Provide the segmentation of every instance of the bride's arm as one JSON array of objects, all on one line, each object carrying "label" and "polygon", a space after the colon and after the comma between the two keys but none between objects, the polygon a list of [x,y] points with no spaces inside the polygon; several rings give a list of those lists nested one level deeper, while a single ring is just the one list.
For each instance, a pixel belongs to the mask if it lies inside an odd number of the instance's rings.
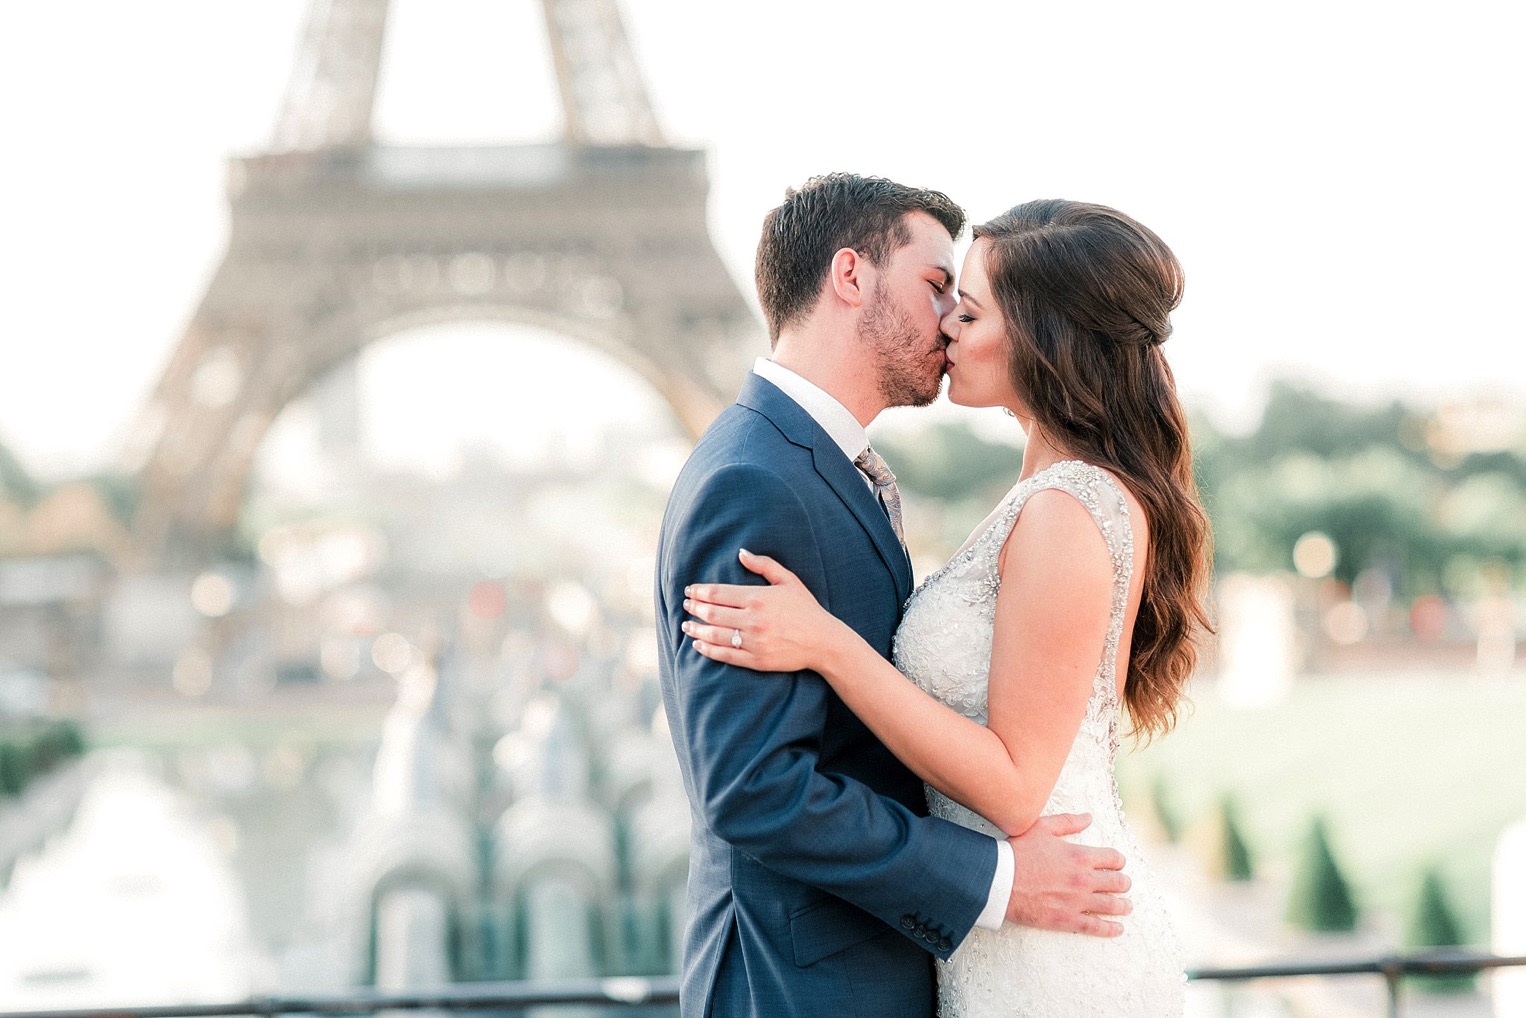
[{"label": "bride's arm", "polygon": [[[695,614],[711,625],[691,627],[700,651],[708,656],[760,670],[811,668],[822,674],[845,702],[903,763],[926,782],[1011,835],[1021,834],[1040,816],[1080,726],[1104,646],[1112,595],[1112,568],[1104,540],[1083,504],[1059,491],[1039,491],[1029,499],[1002,552],[989,685],[989,728],[970,720],[923,692],[847,628],[817,606],[814,613],[802,609],[788,585],[794,576],[770,560],[755,559],[749,566],[777,585],[769,588],[731,588],[748,594],[740,598],[713,584],[692,587]],[[729,645],[733,627],[745,633],[740,651]]]}]

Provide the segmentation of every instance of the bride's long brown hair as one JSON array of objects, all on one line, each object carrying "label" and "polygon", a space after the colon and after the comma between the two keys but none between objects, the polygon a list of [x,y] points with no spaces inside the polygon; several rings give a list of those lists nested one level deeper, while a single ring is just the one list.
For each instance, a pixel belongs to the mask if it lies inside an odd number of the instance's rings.
[{"label": "bride's long brown hair", "polygon": [[1134,628],[1123,697],[1137,735],[1168,731],[1176,721],[1178,703],[1197,658],[1197,635],[1211,628],[1204,604],[1211,562],[1211,532],[1194,483],[1187,423],[1175,392],[1174,377],[1159,348],[1171,331],[1169,316],[1182,298],[1183,272],[1173,253],[1153,232],[1121,212],[1099,205],[1061,200],[1039,200],[1020,205],[974,229],[974,237],[990,242],[985,265],[1007,333],[1010,378],[1035,423],[1060,449],[1117,474],[1143,506],[1151,534],[1141,598]]}]

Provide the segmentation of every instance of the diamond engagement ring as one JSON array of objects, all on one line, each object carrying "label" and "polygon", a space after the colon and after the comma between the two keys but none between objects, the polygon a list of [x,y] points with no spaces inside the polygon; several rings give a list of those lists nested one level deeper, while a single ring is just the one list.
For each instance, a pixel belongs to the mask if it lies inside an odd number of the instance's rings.
[{"label": "diamond engagement ring", "polygon": [[740,629],[734,629],[732,638],[731,639],[731,646],[735,649],[741,649],[742,645],[742,635]]}]

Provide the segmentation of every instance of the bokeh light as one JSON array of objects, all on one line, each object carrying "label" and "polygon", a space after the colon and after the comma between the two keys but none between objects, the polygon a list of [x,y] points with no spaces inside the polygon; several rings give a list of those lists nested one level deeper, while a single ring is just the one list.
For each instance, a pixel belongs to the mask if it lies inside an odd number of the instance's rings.
[{"label": "bokeh light", "polygon": [[415,648],[406,637],[394,632],[387,632],[377,637],[372,645],[371,657],[374,664],[383,671],[395,676],[400,675],[414,663],[417,653]]},{"label": "bokeh light", "polygon": [[186,697],[198,697],[207,693],[211,687],[213,675],[213,663],[210,655],[200,648],[192,648],[185,651],[175,663],[172,673],[172,684],[177,691]]},{"label": "bokeh light", "polygon": [[232,582],[225,576],[216,572],[204,572],[193,581],[191,592],[192,606],[201,614],[209,618],[220,618],[226,616],[233,607],[236,592]]},{"label": "bokeh light", "polygon": [[1293,554],[1294,565],[1300,575],[1308,578],[1317,579],[1330,575],[1338,562],[1338,550],[1333,540],[1323,532],[1313,531],[1301,536],[1295,544]]}]

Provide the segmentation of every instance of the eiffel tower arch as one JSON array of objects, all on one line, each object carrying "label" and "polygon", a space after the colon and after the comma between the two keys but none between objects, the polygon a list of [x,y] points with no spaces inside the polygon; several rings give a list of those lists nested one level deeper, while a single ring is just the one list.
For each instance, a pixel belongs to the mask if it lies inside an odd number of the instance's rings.
[{"label": "eiffel tower arch", "polygon": [[[193,565],[231,546],[255,453],[280,411],[332,368],[377,339],[423,324],[489,320],[543,327],[601,351],[635,370],[664,398],[683,427],[695,437],[729,401],[758,344],[757,320],[715,251],[706,224],[708,181],[704,151],[672,148],[663,139],[613,0],[541,0],[564,117],[562,137],[548,144],[462,147],[401,147],[375,144],[370,128],[388,7],[388,0],[313,0],[306,36],[268,152],[230,161],[228,248],[149,402],[126,454],[140,481],[134,539],[142,564]],[[504,379],[504,394],[562,383],[526,364],[523,375]]]}]

